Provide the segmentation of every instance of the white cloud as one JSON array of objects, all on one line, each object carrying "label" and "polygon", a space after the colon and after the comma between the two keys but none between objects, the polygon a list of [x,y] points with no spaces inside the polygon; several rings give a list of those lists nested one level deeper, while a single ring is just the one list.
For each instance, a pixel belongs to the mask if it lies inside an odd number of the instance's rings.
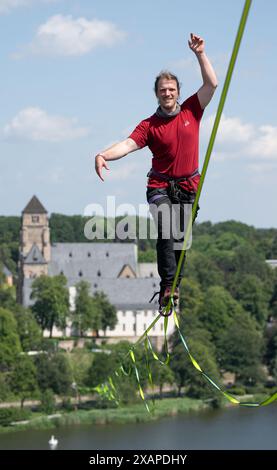
[{"label": "white cloud", "polygon": [[25,52],[17,54],[17,58],[29,52],[33,54],[53,56],[80,56],[88,53],[95,48],[102,46],[109,47],[119,42],[125,38],[126,33],[118,29],[117,26],[110,22],[93,19],[90,21],[85,18],[81,18],[73,19],[71,15],[66,16],[60,15],[56,15],[51,17],[43,24],[39,26],[35,38],[31,44],[25,48]]},{"label": "white cloud", "polygon": [[[261,163],[261,159],[265,162],[273,159],[277,159],[277,127],[267,125],[257,126],[251,123],[244,123],[240,118],[236,117],[228,118],[223,113],[215,142],[215,151],[218,161],[232,160],[240,158],[246,159],[254,164],[247,167],[253,171],[259,167],[256,163],[257,159]],[[201,128],[201,135],[206,144],[210,136],[215,118],[215,114],[203,120]]]},{"label": "white cloud", "polygon": [[[254,134],[254,126],[251,124],[243,123],[240,118],[236,117],[229,118],[222,114],[216,140],[218,144],[219,143],[239,143],[248,142]],[[210,135],[215,119],[215,115],[212,115],[207,118],[203,120],[203,123],[201,128],[204,136]]]},{"label": "white cloud", "polygon": [[89,134],[89,128],[76,127],[76,119],[71,119],[60,116],[53,116],[49,115],[42,109],[33,107],[29,107],[22,110],[12,119],[10,123],[5,126],[3,130],[4,137],[11,139],[21,139],[35,141],[40,141],[57,142],[81,138]]},{"label": "white cloud", "polygon": [[58,0],[0,0],[0,14],[9,12],[10,11],[15,8],[20,7],[29,6],[33,4],[46,3],[53,3],[57,1]]},{"label": "white cloud", "polygon": [[277,127],[272,126],[268,125],[264,125],[258,128],[260,134],[252,141],[250,148],[250,153],[255,156],[262,156],[268,158],[277,158]]}]

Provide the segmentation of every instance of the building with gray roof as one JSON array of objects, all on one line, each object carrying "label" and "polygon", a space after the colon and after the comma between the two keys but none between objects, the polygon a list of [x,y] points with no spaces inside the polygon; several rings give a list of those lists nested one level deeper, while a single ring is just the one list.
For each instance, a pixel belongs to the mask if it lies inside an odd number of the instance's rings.
[{"label": "building with gray roof", "polygon": [[[155,291],[159,290],[159,279],[155,263],[138,263],[137,254],[137,245],[133,243],[102,243],[98,242],[80,243],[58,243],[50,244],[50,233],[47,212],[35,195],[23,210],[22,215],[20,266],[20,274],[21,278],[20,287],[22,304],[28,306],[32,304],[31,295],[33,279],[43,274],[54,276],[62,274],[66,277],[71,308],[74,316],[76,289],[76,284],[82,280],[89,282],[91,295],[97,292],[104,292],[110,302],[117,308],[117,326],[112,330],[106,330],[106,336],[112,339],[126,339],[134,341],[143,333],[158,313],[158,307],[157,300],[151,303],[149,301]],[[156,337],[157,341],[164,336],[162,322],[151,331],[151,336]],[[73,332],[69,321],[66,331],[53,330],[53,336],[71,336]],[[170,319],[168,329],[169,334],[174,329],[173,320]],[[105,333],[100,331],[100,335]]]}]

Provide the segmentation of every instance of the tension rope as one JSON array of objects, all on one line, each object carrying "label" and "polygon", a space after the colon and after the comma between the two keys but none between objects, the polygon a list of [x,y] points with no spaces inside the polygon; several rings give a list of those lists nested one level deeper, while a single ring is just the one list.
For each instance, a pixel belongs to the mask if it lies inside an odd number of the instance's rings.
[{"label": "tension rope", "polygon": [[[149,384],[153,389],[153,380],[149,360],[149,351],[152,355],[153,359],[164,365],[168,365],[170,360],[170,354],[168,348],[167,336],[168,316],[173,311],[175,325],[184,348],[191,362],[195,368],[209,384],[224,396],[228,400],[234,404],[247,407],[256,407],[269,405],[277,399],[277,391],[262,401],[254,403],[250,402],[242,402],[225,390],[214,381],[209,376],[201,367],[191,353],[186,340],[180,329],[178,317],[174,306],[173,295],[177,284],[177,280],[180,272],[190,234],[190,228],[196,214],[197,208],[215,141],[220,121],[227,95],[236,61],[251,5],[252,0],[246,0],[244,6],[226,76],[215,119],[204,161],[199,184],[195,199],[189,219],[185,235],[182,249],[175,275],[170,297],[168,302],[164,309],[164,348],[166,357],[165,360],[160,359],[157,354],[153,349],[148,334],[161,317],[161,315],[157,316],[139,339],[135,343],[125,356],[125,358],[130,357],[132,366],[126,371],[123,364],[113,372],[115,377],[126,376],[130,375],[133,368],[137,382],[139,393],[146,406],[147,411],[151,412],[145,398],[137,365],[135,353],[135,348],[144,341],[146,364]],[[106,382],[93,389],[103,396],[118,403],[120,400],[118,396],[116,387],[112,376],[110,376]]]}]

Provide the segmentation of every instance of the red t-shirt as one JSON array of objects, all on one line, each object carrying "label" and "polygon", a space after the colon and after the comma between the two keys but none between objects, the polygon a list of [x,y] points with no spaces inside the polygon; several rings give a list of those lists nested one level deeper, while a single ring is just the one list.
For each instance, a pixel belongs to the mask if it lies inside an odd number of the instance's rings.
[{"label": "red t-shirt", "polygon": [[[163,118],[154,114],[150,117],[142,121],[134,130],[129,137],[135,141],[137,145],[141,148],[148,146],[152,153],[152,168],[160,173],[177,178],[188,176],[192,174],[198,168],[199,134],[199,126],[203,111],[200,105],[197,92],[182,103],[180,113],[174,117],[170,118]],[[188,181],[178,183],[187,191],[196,192],[200,177],[199,174]],[[155,177],[149,177],[147,187],[153,187],[160,188],[168,186],[168,182]]]}]

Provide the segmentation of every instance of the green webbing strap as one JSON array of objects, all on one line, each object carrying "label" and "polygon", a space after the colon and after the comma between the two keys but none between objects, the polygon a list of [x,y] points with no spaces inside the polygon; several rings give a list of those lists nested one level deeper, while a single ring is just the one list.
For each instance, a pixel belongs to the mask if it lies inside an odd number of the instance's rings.
[{"label": "green webbing strap", "polygon": [[129,352],[132,360],[138,385],[140,395],[145,405],[148,412],[150,412],[150,410],[146,401],[145,402],[145,398],[143,390],[141,384],[139,373],[137,368],[136,363],[135,355],[133,350],[130,350]]}]

